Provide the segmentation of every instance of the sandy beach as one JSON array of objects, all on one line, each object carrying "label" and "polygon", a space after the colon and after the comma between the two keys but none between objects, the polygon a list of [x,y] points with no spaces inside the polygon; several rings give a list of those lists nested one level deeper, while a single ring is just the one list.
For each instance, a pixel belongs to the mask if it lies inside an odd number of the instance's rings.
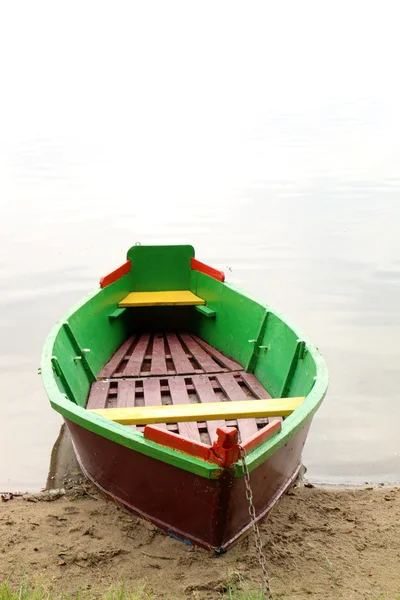
[{"label": "sandy beach", "polygon": [[[66,490],[16,496],[4,494],[0,503],[0,578],[10,577],[17,584],[25,575],[33,582],[39,580],[51,589],[69,593],[79,592],[83,598],[100,598],[111,586],[145,584],[157,599],[187,599],[212,600],[223,597],[230,582],[246,582],[255,588],[260,580],[260,571],[252,535],[245,538],[225,555],[217,557],[202,549],[187,546],[163,534],[152,525],[135,517],[99,496],[94,489],[83,481]],[[302,600],[307,598],[395,600],[400,594],[400,487],[348,489],[314,487],[298,484],[282,500],[261,528],[273,591],[277,598]]]}]

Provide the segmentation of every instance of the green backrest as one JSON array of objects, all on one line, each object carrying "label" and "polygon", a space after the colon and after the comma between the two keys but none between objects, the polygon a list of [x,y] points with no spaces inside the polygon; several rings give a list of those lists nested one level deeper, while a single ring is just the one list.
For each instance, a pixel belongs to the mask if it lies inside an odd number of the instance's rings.
[{"label": "green backrest", "polygon": [[127,258],[131,261],[131,278],[132,286],[131,291],[154,291],[177,290],[185,290],[189,289],[191,268],[190,263],[195,254],[193,246],[187,245],[165,246],[141,246],[137,245],[130,248],[127,254]]}]

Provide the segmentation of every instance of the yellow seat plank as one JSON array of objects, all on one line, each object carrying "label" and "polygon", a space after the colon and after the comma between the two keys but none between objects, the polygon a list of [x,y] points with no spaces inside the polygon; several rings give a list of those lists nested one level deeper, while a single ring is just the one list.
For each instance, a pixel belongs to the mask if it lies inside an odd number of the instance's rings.
[{"label": "yellow seat plank", "polygon": [[124,299],[119,302],[118,307],[124,307],[151,306],[189,305],[205,305],[205,301],[189,290],[179,290],[175,291],[159,291],[133,292],[129,293]]},{"label": "yellow seat plank", "polygon": [[303,401],[305,397],[295,397],[278,399],[235,401],[154,406],[101,409],[90,410],[94,413],[124,425],[141,425],[159,423],[173,423],[191,421],[228,420],[233,419],[289,416]]}]

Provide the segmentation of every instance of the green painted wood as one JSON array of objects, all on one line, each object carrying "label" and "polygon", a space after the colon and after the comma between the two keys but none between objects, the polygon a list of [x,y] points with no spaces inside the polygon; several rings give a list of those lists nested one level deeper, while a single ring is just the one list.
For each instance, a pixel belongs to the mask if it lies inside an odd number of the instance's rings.
[{"label": "green painted wood", "polygon": [[90,349],[85,349],[81,348],[78,342],[74,333],[71,328],[69,323],[65,322],[63,326],[64,329],[73,345],[76,350],[77,354],[73,359],[74,361],[81,360],[82,364],[88,375],[90,383],[96,381],[96,376],[91,367],[87,359],[87,353],[90,352]]},{"label": "green painted wood", "polygon": [[264,337],[267,325],[268,320],[269,312],[265,312],[265,314],[261,322],[260,328],[257,337],[254,341],[248,341],[254,344],[252,353],[246,366],[246,371],[253,374],[255,366],[257,363],[260,352],[261,350],[265,355],[269,347],[261,344]]},{"label": "green painted wood", "polygon": [[51,359],[51,364],[54,371],[57,376],[60,380],[64,389],[69,400],[75,404],[77,404],[73,391],[69,385],[68,381],[65,377],[62,369],[60,365],[56,356],[52,356]]},{"label": "green painted wood", "polygon": [[118,308],[112,312],[109,316],[108,318],[112,321],[120,317],[126,313],[127,309],[128,308]]},{"label": "green painted wood", "polygon": [[94,373],[98,373],[102,366],[108,361],[111,356],[127,338],[127,320],[123,317],[110,322],[109,315],[118,308],[118,302],[130,292],[130,273],[105,288],[96,291],[73,310],[68,318],[71,329],[79,339],[81,347],[90,348],[91,352],[86,357]]},{"label": "green painted wood", "polygon": [[296,396],[299,390],[304,390],[305,394],[309,394],[316,380],[318,371],[312,355],[307,349],[303,358],[299,362],[293,375],[290,387],[288,390],[289,396]]},{"label": "green painted wood", "polygon": [[137,246],[135,245],[128,250],[127,259],[131,259],[132,267],[131,273],[132,277],[132,289],[129,291],[151,291],[184,290],[189,289],[191,269],[190,264],[191,260],[194,256],[194,251],[193,247],[188,245],[170,246]]},{"label": "green painted wood", "polygon": [[[85,406],[92,378],[88,373],[87,367],[89,367],[92,373],[98,373],[102,367],[123,342],[126,336],[126,326],[124,318],[111,322],[108,317],[111,312],[116,309],[118,302],[129,292],[129,273],[106,288],[97,290],[82,300],[77,306],[72,309],[65,319],[62,319],[56,327],[58,332],[53,341],[51,354],[57,357],[63,376],[63,378],[53,372],[58,389],[69,397],[69,389],[78,406]],[[87,364],[86,368],[82,362],[73,359],[79,354],[77,346],[63,326],[67,320],[73,336],[79,339],[79,348],[88,348],[92,351],[85,355]]]},{"label": "green painted wood", "polygon": [[295,372],[299,364],[299,362],[304,356],[305,343],[301,340],[297,340],[297,344],[295,350],[292,361],[289,368],[284,384],[282,387],[282,394],[286,393],[290,390],[294,375]]},{"label": "green painted wood", "polygon": [[268,318],[268,323],[261,341],[260,345],[268,348],[266,353],[260,351],[254,369],[254,374],[269,392],[274,397],[280,397],[285,386],[290,368],[292,364],[297,346],[298,335],[280,318],[275,314],[270,314]]},{"label": "green painted wood", "polygon": [[196,307],[195,305],[195,310],[208,318],[215,319],[216,317],[216,311],[206,306],[198,305]]},{"label": "green painted wood", "polygon": [[87,396],[92,382],[92,378],[88,376],[88,373],[82,361],[77,361],[73,359],[77,356],[77,350],[75,345],[71,340],[62,324],[53,348],[52,354],[57,357],[58,363],[60,368],[61,374],[57,373],[57,382],[61,390],[70,398],[72,393],[73,401],[81,406],[85,405]]},{"label": "green painted wood", "polygon": [[238,361],[243,367],[247,366],[253,353],[254,345],[250,340],[256,340],[266,311],[264,306],[248,296],[242,291],[230,284],[220,282],[200,272],[193,272],[194,274],[191,279],[191,290],[204,298],[208,307],[216,312],[219,317],[214,320],[197,318],[193,318],[193,327],[197,335],[222,352]]}]

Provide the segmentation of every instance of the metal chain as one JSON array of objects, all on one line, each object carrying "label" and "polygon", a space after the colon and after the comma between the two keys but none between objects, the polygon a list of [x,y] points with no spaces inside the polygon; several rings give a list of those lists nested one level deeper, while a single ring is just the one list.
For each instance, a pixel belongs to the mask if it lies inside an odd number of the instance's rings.
[{"label": "metal chain", "polygon": [[248,508],[255,539],[255,543],[258,555],[258,559],[262,570],[262,575],[263,583],[262,581],[264,596],[269,600],[273,600],[273,596],[270,585],[269,577],[267,569],[266,556],[265,558],[260,532],[256,518],[256,513],[253,501],[253,496],[250,481],[250,476],[246,460],[246,450],[241,446],[239,446],[240,450],[240,456],[243,469],[246,492],[246,497],[250,506]]}]

